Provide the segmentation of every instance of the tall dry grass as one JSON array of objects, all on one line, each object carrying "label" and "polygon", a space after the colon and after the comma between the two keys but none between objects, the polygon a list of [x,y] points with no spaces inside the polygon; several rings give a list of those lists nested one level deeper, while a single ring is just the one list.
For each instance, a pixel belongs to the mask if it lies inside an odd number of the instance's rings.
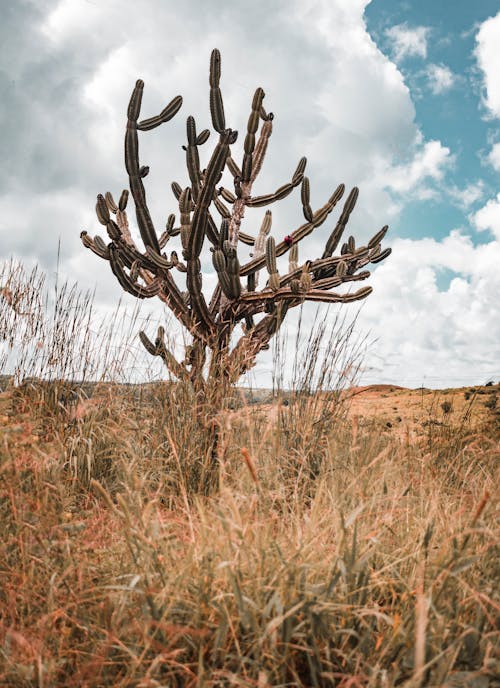
[{"label": "tall dry grass", "polygon": [[100,383],[85,400],[80,387],[70,407],[44,391],[36,394],[25,387],[1,394],[0,493],[0,685],[10,686],[155,686],[470,686],[474,688],[494,686],[498,672],[498,426],[493,408],[482,421],[471,412],[461,416],[430,409],[425,430],[418,439],[391,432],[377,419],[350,420],[344,406],[346,397],[327,375],[348,369],[345,355],[352,333],[328,365],[317,332],[306,344],[310,355],[298,369],[316,371],[267,404],[246,404],[244,395],[221,415],[219,454],[221,492],[207,499],[192,489],[203,463],[202,435],[193,424],[189,391],[169,383],[134,385]]}]

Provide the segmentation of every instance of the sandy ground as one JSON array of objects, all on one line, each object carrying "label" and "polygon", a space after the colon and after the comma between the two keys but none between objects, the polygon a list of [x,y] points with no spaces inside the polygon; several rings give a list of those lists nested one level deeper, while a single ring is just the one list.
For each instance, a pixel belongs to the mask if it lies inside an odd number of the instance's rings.
[{"label": "sandy ground", "polygon": [[[411,433],[420,432],[430,424],[448,423],[458,425],[470,419],[498,422],[498,411],[500,411],[499,386],[483,387],[472,387],[442,390],[418,389],[413,390],[395,386],[383,385],[374,385],[367,387],[361,387],[350,390],[350,416],[377,418],[388,428],[396,431],[407,430]],[[492,409],[493,404],[497,407]]]}]

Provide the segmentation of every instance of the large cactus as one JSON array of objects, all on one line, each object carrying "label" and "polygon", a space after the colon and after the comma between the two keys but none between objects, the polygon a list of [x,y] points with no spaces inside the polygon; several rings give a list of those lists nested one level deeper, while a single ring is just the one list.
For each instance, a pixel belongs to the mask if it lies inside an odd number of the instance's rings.
[{"label": "large cactus", "polygon": [[[85,231],[80,235],[85,246],[107,261],[123,289],[139,298],[158,297],[170,308],[193,338],[181,362],[167,349],[163,329],[159,328],[154,342],[142,331],[139,338],[152,355],[161,356],[173,377],[190,382],[196,390],[204,390],[208,379],[234,384],[254,363],[257,353],[265,348],[282,323],[288,309],[307,301],[343,303],[364,299],[373,290],[368,286],[346,293],[334,292],[342,283],[366,280],[370,273],[363,267],[382,261],[391,251],[380,247],[387,230],[386,225],[364,246],[357,246],[351,235],[335,255],[358,195],[358,189],[354,187],[348,195],[338,220],[328,237],[321,257],[300,263],[297,245],[326,221],[344,194],[344,185],[340,184],[323,206],[315,211],[311,207],[309,179],[305,176],[306,158],[300,160],[291,180],[269,194],[252,196],[253,184],[262,167],[273,126],[273,115],[263,108],[264,91],[259,87],[253,96],[244,143],[244,153],[240,167],[231,156],[231,146],[237,140],[237,131],[227,128],[220,86],[221,55],[217,49],[211,55],[209,80],[211,121],[218,138],[205,170],[200,164],[199,149],[210,137],[207,128],[198,134],[193,116],[187,117],[186,161],[189,183],[184,189],[175,181],[171,187],[178,204],[178,224],[174,213],[169,215],[164,232],[158,237],[148,208],[143,180],[150,168],[139,163],[138,132],[150,130],[171,119],[181,107],[182,97],[176,96],[158,116],[139,121],[144,82],[137,81],[128,108],[125,141],[125,164],[136,212],[137,222],[144,248],[138,248],[130,233],[126,211],[128,191],[124,190],[117,205],[110,193],[98,196],[96,210],[99,222],[104,225],[111,241],[107,244],[100,236],[92,238]],[[272,211],[266,210],[256,237],[240,231],[246,209],[267,206],[287,196],[300,186],[300,198],[305,222],[278,241],[271,235]],[[217,274],[217,286],[208,300],[203,292],[200,255],[207,243],[212,253],[212,262]],[[162,252],[168,242],[180,234],[182,261],[175,249],[168,254]],[[276,258],[289,252],[288,273],[279,274]],[[231,334],[238,323],[243,324],[243,333],[235,347],[230,348]],[[234,191],[219,185],[226,166],[233,179]],[[174,277],[175,271],[185,274],[186,290],[182,291]],[[253,257],[245,262],[242,256],[242,245],[253,247]],[[265,266],[269,277],[259,280],[259,273]]]}]

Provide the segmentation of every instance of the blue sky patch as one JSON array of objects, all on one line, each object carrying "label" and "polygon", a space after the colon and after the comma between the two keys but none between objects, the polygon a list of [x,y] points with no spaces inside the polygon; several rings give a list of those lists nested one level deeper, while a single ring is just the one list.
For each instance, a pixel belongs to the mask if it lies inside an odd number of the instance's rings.
[{"label": "blue sky patch", "polygon": [[[438,140],[452,152],[454,162],[447,170],[434,198],[407,202],[392,228],[400,237],[446,236],[452,228],[462,228],[480,244],[488,239],[482,234],[475,233],[468,216],[498,189],[499,175],[486,160],[492,144],[499,136],[497,122],[489,118],[481,101],[482,81],[475,56],[476,36],[479,24],[499,11],[497,0],[481,0],[480,4],[461,1],[444,4],[448,11],[443,11],[443,4],[432,0],[422,0],[418,2],[400,2],[396,0],[372,0],[365,10],[367,29],[380,50],[390,59],[395,61],[409,88],[416,112],[416,123],[427,140]],[[420,35],[421,41],[406,42],[406,51],[400,46],[405,30]]]}]

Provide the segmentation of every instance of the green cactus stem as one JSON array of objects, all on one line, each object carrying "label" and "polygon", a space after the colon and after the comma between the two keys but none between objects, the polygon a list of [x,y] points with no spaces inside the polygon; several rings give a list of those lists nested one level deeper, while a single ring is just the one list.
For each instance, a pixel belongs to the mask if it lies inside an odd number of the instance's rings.
[{"label": "green cactus stem", "polygon": [[173,354],[166,347],[164,339],[164,329],[160,326],[158,329],[157,337],[154,344],[150,341],[145,332],[141,331],[139,333],[139,337],[143,345],[152,356],[160,356],[163,360],[170,371],[177,379],[184,379],[187,375],[187,371],[184,365],[178,362]]},{"label": "green cactus stem", "polygon": [[255,92],[252,103],[252,107],[247,125],[247,132],[244,143],[244,154],[242,168],[242,173],[241,177],[243,182],[250,182],[252,173],[253,158],[253,154],[255,146],[255,137],[259,123],[259,113],[261,109],[264,96],[264,92],[262,88],[258,88]]},{"label": "green cactus stem", "polygon": [[221,67],[221,58],[220,53],[216,48],[211,53],[210,70],[210,109],[213,127],[218,133],[222,134],[226,128],[224,110],[222,96],[219,86]]}]

